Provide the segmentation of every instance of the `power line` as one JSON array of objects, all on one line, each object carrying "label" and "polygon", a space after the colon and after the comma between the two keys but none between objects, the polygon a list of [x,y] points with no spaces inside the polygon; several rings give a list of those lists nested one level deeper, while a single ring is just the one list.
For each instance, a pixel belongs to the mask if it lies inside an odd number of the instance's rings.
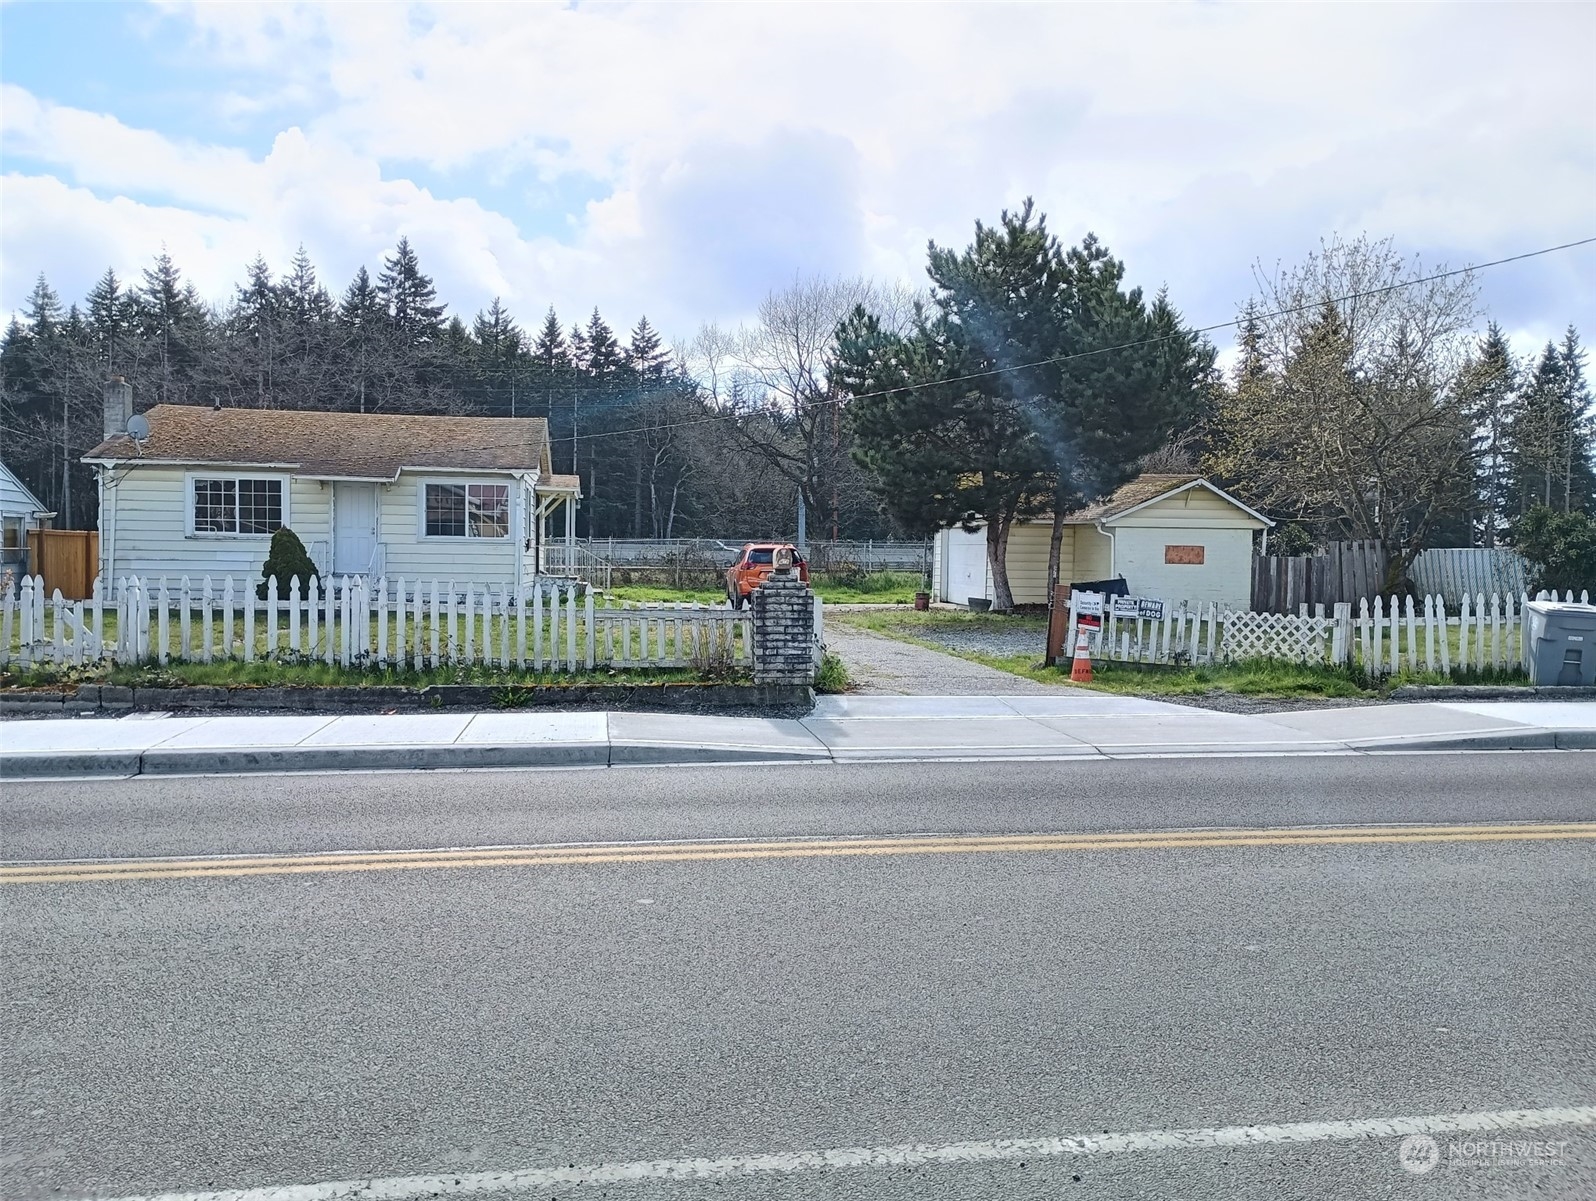
[{"label": "power line", "polygon": [[[967,382],[1161,343],[1182,338],[1238,327],[1249,318],[1243,317],[1160,336],[1048,358],[1029,363],[999,367],[936,381],[937,386]],[[1596,243],[1596,235],[1484,262],[1438,272],[1431,275],[1347,293],[1327,300],[1334,304],[1386,294],[1403,289]],[[716,422],[736,419],[737,414],[720,412],[671,423],[581,434],[582,441],[644,433],[658,433]],[[829,399],[805,402],[808,409],[843,405],[857,400],[911,391],[924,385],[907,384],[901,387],[882,389]],[[1251,314],[1253,319],[1265,319],[1296,314],[1320,308],[1327,302],[1323,297],[1306,304]],[[496,445],[471,449],[486,450],[500,449]]]}]

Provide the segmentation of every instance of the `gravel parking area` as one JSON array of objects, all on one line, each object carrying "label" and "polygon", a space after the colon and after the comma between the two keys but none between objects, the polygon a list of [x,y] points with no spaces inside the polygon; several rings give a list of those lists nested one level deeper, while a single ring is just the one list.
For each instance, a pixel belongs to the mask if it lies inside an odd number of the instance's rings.
[{"label": "gravel parking area", "polygon": [[1021,627],[1000,629],[975,627],[963,628],[948,626],[918,626],[905,631],[922,640],[944,646],[953,651],[998,656],[1031,654],[1039,662],[1043,657],[1046,628],[1044,623],[1028,623]]}]

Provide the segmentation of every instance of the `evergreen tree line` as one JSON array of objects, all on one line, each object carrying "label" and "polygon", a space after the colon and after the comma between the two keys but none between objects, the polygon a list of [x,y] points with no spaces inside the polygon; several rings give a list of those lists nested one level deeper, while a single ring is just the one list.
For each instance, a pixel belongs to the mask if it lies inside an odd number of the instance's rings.
[{"label": "evergreen tree line", "polygon": [[1596,418],[1576,330],[1521,364],[1494,323],[1480,336],[1477,288],[1471,272],[1443,272],[1399,255],[1389,241],[1333,239],[1299,265],[1265,276],[1238,321],[1238,363],[1226,377],[1214,369],[1214,348],[1185,325],[1167,297],[1123,288],[1124,267],[1092,236],[1065,250],[1029,201],[958,252],[932,244],[927,260],[932,290],[907,330],[889,330],[867,306],[858,306],[839,329],[834,378],[845,396],[856,456],[888,511],[909,531],[984,526],[997,609],[1010,606],[1005,543],[1014,521],[1052,512],[1055,576],[1063,513],[1145,470],[1201,471],[1256,508],[1288,523],[1283,540],[1292,551],[1346,538],[1379,540],[1388,554],[1387,591],[1402,591],[1414,556],[1429,546],[1536,545],[1534,562],[1577,559],[1596,534]]},{"label": "evergreen tree line", "polygon": [[671,352],[645,316],[622,339],[598,312],[566,328],[551,308],[531,332],[496,299],[468,323],[448,313],[408,241],[401,241],[374,279],[364,267],[336,300],[301,249],[280,277],[258,258],[225,306],[206,305],[165,252],[131,286],[108,271],[81,304],[65,306],[42,276],[0,344],[0,446],[4,460],[70,527],[91,528],[98,520],[92,474],[77,460],[102,438],[101,383],[114,374],[130,380],[140,409],[160,403],[547,418],[557,472],[579,474],[586,494],[579,531],[599,537],[790,537],[802,502],[814,537],[920,536],[951,525],[985,524],[1000,607],[1006,602],[1006,533],[1018,519],[1067,513],[1143,470],[1201,471],[1284,523],[1277,546],[1366,537],[1383,541],[1397,587],[1413,556],[1426,546],[1510,543],[1528,514],[1596,515],[1596,416],[1576,330],[1521,363],[1494,323],[1481,336],[1476,284],[1467,272],[1442,276],[1377,240],[1332,241],[1294,267],[1264,277],[1239,322],[1237,366],[1217,372],[1213,346],[1187,326],[1167,296],[1124,286],[1125,268],[1093,235],[1066,249],[1029,201],[959,250],[931,245],[923,296],[858,280],[801,280],[768,296],[751,325],[728,331],[706,325],[687,350]]},{"label": "evergreen tree line", "polygon": [[[0,444],[4,461],[57,515],[58,527],[94,528],[98,518],[93,473],[78,460],[103,438],[102,384],[111,375],[128,379],[140,411],[158,403],[367,412],[542,417],[549,421],[555,471],[580,475],[585,497],[579,516],[579,533],[614,537],[760,537],[792,532],[797,490],[779,475],[750,487],[745,447],[712,398],[644,316],[622,336],[598,313],[566,328],[551,307],[534,331],[525,330],[497,298],[468,323],[447,311],[408,240],[401,240],[375,277],[364,267],[336,298],[301,247],[281,276],[257,257],[225,306],[207,304],[165,251],[132,284],[108,270],[82,302],[65,305],[43,274],[0,342]],[[882,537],[888,527],[874,507],[839,532],[842,536]]]}]

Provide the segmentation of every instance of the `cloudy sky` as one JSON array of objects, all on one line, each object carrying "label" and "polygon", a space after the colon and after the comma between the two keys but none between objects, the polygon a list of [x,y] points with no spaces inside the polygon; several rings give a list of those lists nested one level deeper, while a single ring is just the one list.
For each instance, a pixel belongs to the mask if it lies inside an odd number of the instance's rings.
[{"label": "cloudy sky", "polygon": [[[644,312],[671,338],[687,338],[703,320],[737,321],[769,289],[800,275],[865,274],[920,284],[927,239],[963,245],[974,223],[1032,194],[1066,241],[1095,230],[1146,288],[1163,285],[1194,324],[1227,320],[1250,291],[1253,262],[1294,261],[1332,233],[1389,236],[1430,263],[1473,263],[1596,234],[1596,5],[1587,3],[1316,5],[483,5],[134,4],[0,3],[1,313],[16,308],[42,269],[66,299],[79,299],[107,265],[131,278],[164,244],[206,297],[221,301],[257,251],[279,268],[302,242],[335,292],[407,234],[453,309],[468,317],[497,294],[528,324],[554,303],[567,324],[596,306],[622,327]],[[1575,322],[1596,343],[1596,246],[1483,273],[1487,309],[1525,344]]]}]

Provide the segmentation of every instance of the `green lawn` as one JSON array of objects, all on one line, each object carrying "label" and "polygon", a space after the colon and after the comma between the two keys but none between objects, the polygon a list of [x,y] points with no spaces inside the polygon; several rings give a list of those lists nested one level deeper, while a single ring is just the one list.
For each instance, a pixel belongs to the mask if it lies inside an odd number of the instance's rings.
[{"label": "green lawn", "polygon": [[624,602],[702,603],[715,604],[724,603],[727,599],[724,589],[684,587],[679,588],[668,585],[644,584],[613,585],[603,596]]},{"label": "green lawn", "polygon": [[[1527,676],[1520,670],[1454,668],[1450,677],[1437,672],[1415,672],[1406,668],[1375,686],[1357,670],[1325,664],[1299,664],[1267,660],[1179,668],[1106,662],[1094,663],[1094,681],[1085,688],[1117,694],[1153,696],[1191,696],[1219,692],[1278,699],[1301,697],[1350,698],[1379,696],[1386,690],[1408,684],[1488,683],[1509,686],[1528,684]],[[1042,615],[1009,615],[945,610],[911,611],[835,613],[830,619],[960,657],[1039,682],[1055,684],[1069,683],[1070,665],[1050,669],[1040,663],[1047,618]],[[1023,631],[1036,635],[1036,652],[999,656],[951,647],[924,634],[931,629],[961,629]],[[1455,666],[1458,630],[1451,630],[1452,661]]]},{"label": "green lawn", "polygon": [[[813,591],[828,604],[879,604],[910,605],[923,580],[915,573],[881,572],[839,579],[818,575],[812,582]],[[651,584],[614,585],[605,595],[628,602],[677,602],[720,603],[726,600],[725,589]]]}]

